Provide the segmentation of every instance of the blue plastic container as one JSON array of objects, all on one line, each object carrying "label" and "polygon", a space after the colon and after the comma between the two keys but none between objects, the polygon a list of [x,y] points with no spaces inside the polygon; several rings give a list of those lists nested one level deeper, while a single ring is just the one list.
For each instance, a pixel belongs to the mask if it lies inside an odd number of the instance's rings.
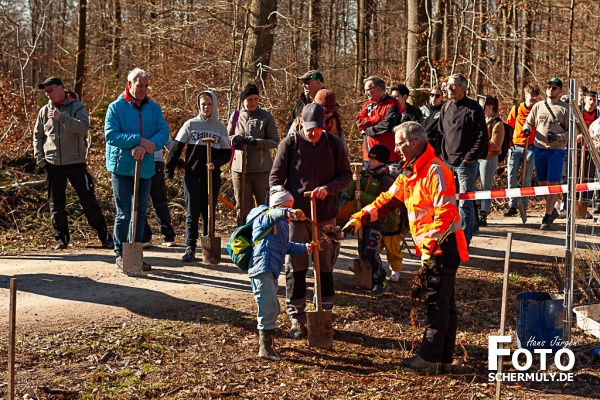
[{"label": "blue plastic container", "polygon": [[531,351],[535,349],[551,349],[555,352],[562,347],[562,343],[564,312],[563,299],[553,300],[548,292],[525,292],[517,295],[517,337],[518,347],[527,349]]}]

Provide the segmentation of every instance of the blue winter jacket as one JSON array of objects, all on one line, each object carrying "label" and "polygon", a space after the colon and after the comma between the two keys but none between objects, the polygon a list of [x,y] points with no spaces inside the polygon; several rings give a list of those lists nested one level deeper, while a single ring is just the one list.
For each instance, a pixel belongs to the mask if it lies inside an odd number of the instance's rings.
[{"label": "blue winter jacket", "polygon": [[283,267],[284,259],[286,254],[304,255],[308,247],[308,244],[302,244],[289,241],[289,226],[285,214],[285,208],[275,208],[271,209],[266,205],[261,205],[251,210],[247,218],[247,221],[260,214],[254,221],[252,227],[252,241],[255,242],[263,233],[274,225],[276,227],[254,246],[253,253],[252,264],[247,272],[250,278],[265,272],[272,272],[277,280]]},{"label": "blue winter jacket", "polygon": [[[161,108],[158,104],[151,100],[145,101],[140,111],[121,94],[117,99],[109,105],[105,120],[106,164],[108,171],[116,175],[135,176],[135,161],[130,150],[139,145],[141,136],[153,142],[156,149],[163,149],[169,138],[169,128],[163,116]],[[140,178],[149,179],[155,174],[154,153],[147,153],[142,160]]]}]

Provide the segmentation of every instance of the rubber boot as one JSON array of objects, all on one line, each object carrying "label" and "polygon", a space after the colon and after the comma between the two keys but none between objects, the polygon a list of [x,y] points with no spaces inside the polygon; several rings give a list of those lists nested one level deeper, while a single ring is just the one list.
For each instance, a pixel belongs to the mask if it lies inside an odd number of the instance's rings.
[{"label": "rubber boot", "polygon": [[258,354],[259,358],[264,358],[273,361],[281,361],[286,358],[280,355],[275,348],[274,343],[274,330],[259,330],[259,352]]}]

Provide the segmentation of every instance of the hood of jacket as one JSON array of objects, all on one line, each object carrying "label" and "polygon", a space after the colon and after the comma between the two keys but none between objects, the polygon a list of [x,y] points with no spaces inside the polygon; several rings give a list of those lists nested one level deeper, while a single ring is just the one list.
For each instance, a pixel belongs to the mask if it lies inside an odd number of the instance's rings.
[{"label": "hood of jacket", "polygon": [[[215,122],[219,121],[218,114],[218,107],[217,98],[214,92],[210,91],[203,91],[197,95],[197,100],[198,114],[197,118],[203,121],[211,122]],[[208,94],[212,97],[213,105],[213,110],[209,118],[205,117],[201,112],[200,103],[201,96],[204,94]]]}]

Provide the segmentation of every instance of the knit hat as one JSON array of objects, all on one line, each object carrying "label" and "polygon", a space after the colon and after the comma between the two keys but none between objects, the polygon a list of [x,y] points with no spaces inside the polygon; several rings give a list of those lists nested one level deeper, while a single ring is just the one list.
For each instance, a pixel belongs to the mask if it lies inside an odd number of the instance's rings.
[{"label": "knit hat", "polygon": [[294,199],[290,192],[286,190],[283,186],[279,185],[273,186],[270,190],[269,201],[269,205],[271,208],[279,205],[289,200],[294,200]]},{"label": "knit hat", "polygon": [[310,103],[304,107],[302,114],[302,120],[304,129],[307,130],[313,128],[318,128],[323,129],[325,115],[324,108],[320,105],[316,103]]},{"label": "knit hat", "polygon": [[379,144],[374,146],[369,150],[368,157],[374,158],[376,160],[385,164],[387,164],[389,160],[390,154],[390,150],[384,145]]},{"label": "knit hat", "polygon": [[336,100],[336,96],[334,92],[328,89],[321,89],[315,94],[314,102],[324,107],[325,111],[334,111],[337,104]]},{"label": "knit hat", "polygon": [[251,83],[248,83],[243,90],[240,95],[240,100],[243,102],[245,99],[251,95],[259,95],[259,91],[257,86]]}]

